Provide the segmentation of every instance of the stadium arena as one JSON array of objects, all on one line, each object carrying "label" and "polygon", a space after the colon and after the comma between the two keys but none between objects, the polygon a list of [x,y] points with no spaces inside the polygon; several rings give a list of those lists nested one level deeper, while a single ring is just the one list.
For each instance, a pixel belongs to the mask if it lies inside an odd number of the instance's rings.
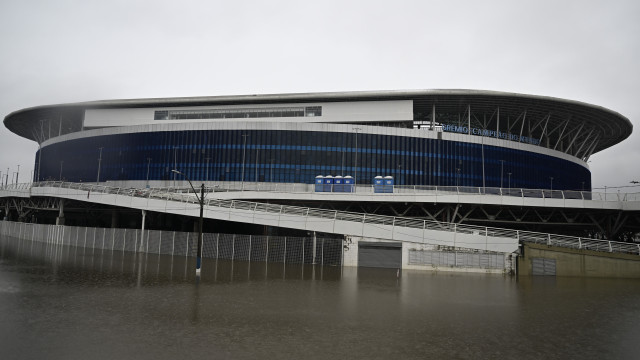
[{"label": "stadium arena", "polygon": [[591,155],[619,143],[630,135],[633,126],[627,118],[611,110],[585,103],[548,97],[488,91],[456,90],[425,90],[230,96],[99,101],[34,107],[13,112],[4,119],[5,126],[14,133],[37,142],[40,146],[35,158],[34,181],[63,180],[74,182],[111,182],[144,181],[156,186],[171,186],[182,179],[171,170],[178,169],[192,180],[212,182],[313,183],[317,176],[350,176],[357,185],[372,184],[376,176],[393,177],[396,185],[418,185],[591,191],[591,178],[587,161]]}]

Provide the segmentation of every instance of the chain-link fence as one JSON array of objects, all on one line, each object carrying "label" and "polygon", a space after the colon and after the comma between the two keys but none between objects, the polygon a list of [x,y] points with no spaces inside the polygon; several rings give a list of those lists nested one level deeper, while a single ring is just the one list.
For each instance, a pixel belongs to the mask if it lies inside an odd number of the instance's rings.
[{"label": "chain-link fence", "polygon": [[[175,256],[196,257],[198,233],[169,231],[132,229],[98,228],[66,226],[0,221],[0,236],[54,244],[127,252],[142,252]],[[298,237],[203,233],[203,258],[300,264],[341,265],[343,256],[343,239],[316,237]]]}]

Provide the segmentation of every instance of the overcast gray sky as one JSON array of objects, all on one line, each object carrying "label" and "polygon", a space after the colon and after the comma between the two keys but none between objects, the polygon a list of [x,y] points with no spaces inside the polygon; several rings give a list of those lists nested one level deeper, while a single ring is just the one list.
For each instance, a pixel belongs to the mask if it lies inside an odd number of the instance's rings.
[{"label": "overcast gray sky", "polygon": [[[640,1],[451,1],[275,1],[114,1],[68,0],[48,1],[0,0],[0,116],[30,106],[104,99],[336,91],[427,89],[481,89],[551,96],[592,103],[619,112],[633,122],[635,131],[625,142],[592,156],[590,164],[594,187],[629,185],[629,181],[640,179]],[[33,166],[37,144],[19,137],[0,127],[0,171],[13,173],[20,163],[20,181],[27,181]]]}]

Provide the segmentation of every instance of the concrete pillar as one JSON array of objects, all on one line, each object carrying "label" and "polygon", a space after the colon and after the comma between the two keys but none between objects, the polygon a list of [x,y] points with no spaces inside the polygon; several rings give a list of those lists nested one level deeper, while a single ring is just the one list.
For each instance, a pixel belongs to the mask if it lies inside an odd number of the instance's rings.
[{"label": "concrete pillar", "polygon": [[118,214],[116,210],[114,210],[113,212],[112,210],[111,224],[111,228],[117,228],[118,226]]},{"label": "concrete pillar", "polygon": [[56,225],[65,225],[64,208],[64,199],[60,199],[59,202],[59,214],[57,218],[56,219]]},{"label": "concrete pillar", "polygon": [[146,211],[147,210],[142,210],[142,216],[141,235],[140,249],[141,253],[144,249],[145,230]]}]

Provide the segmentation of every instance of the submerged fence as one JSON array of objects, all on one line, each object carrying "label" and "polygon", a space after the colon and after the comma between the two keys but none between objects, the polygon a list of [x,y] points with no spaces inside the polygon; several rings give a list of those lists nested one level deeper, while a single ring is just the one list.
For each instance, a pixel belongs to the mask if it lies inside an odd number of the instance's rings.
[{"label": "submerged fence", "polygon": [[[139,252],[177,256],[196,257],[198,233],[193,232],[184,232],[134,229],[97,228],[53,225],[0,221],[0,236],[53,244],[126,252]],[[290,237],[203,233],[203,257],[218,259],[304,264],[314,264],[338,266],[342,264],[343,247],[342,239],[309,237]]]}]

